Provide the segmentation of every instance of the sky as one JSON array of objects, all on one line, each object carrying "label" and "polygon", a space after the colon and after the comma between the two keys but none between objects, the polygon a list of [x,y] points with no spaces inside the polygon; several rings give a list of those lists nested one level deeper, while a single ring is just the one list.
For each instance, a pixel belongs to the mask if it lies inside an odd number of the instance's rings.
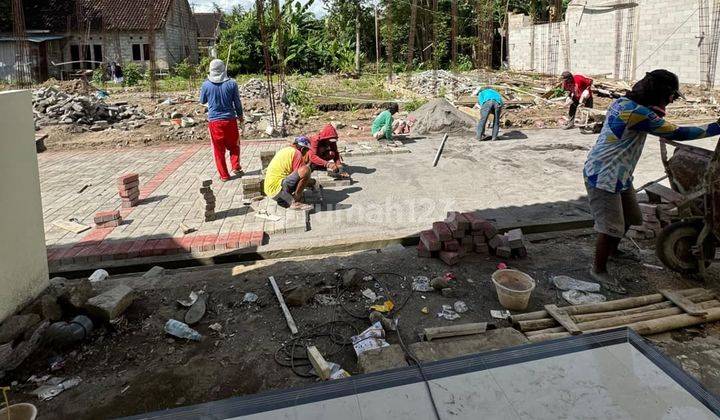
[{"label": "sky", "polygon": [[[240,4],[243,8],[248,9],[256,2],[253,0],[190,0],[190,3],[196,12],[208,12],[213,10],[213,2],[228,12],[236,5]],[[325,14],[322,0],[315,0],[314,4],[312,5],[311,10],[317,16],[321,16]],[[306,0],[299,0],[304,2]]]}]

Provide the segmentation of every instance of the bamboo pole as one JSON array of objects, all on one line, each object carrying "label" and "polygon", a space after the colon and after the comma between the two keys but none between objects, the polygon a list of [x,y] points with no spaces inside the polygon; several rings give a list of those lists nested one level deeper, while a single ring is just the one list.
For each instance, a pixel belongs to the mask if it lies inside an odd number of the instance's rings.
[{"label": "bamboo pole", "polygon": [[[565,307],[563,308],[569,315],[585,314],[630,309],[641,306],[663,302],[667,300],[663,295],[658,293],[650,295],[628,298],[592,304]],[[510,320],[515,324],[521,321],[544,319],[550,317],[546,310],[522,314],[512,315]],[[707,290],[699,287],[677,291],[682,295],[687,295],[696,293]]]},{"label": "bamboo pole", "polygon": [[[677,315],[637,322],[625,326],[629,328],[641,335],[648,335],[657,334],[673,330],[720,320],[720,308],[707,308],[708,315],[705,317],[699,317],[686,314]],[[536,335],[528,338],[533,342],[545,341],[546,340],[571,336],[569,333],[553,333],[551,334]],[[598,332],[616,327],[608,327],[586,332]]]},{"label": "bamboo pole", "polygon": [[[670,301],[663,302],[644,306],[623,310],[586,314],[572,315],[571,318],[577,323],[582,323],[604,319],[641,313],[655,310],[672,308],[676,306]],[[559,324],[552,318],[544,318],[546,319],[523,321],[519,321],[517,324],[521,331],[527,332],[552,328]],[[702,292],[687,295],[687,298],[696,303],[704,302],[715,298],[715,294],[708,291],[700,291]]]},{"label": "bamboo pole", "polygon": [[[612,318],[603,319],[577,324],[575,325],[583,332],[587,332],[606,328],[617,327],[641,321],[662,318],[685,313],[683,309],[678,307],[661,309],[640,313]],[[565,331],[563,327],[556,327],[548,329],[535,331],[526,333],[528,337],[541,335],[551,333],[556,333]],[[710,301],[699,303],[698,307],[703,309],[720,307],[720,301],[716,300],[710,300]]]}]

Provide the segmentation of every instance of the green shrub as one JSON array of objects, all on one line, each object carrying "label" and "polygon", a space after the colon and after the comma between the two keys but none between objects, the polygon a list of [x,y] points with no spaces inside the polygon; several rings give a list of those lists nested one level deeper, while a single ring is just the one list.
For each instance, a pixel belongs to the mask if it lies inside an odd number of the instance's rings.
[{"label": "green shrub", "polygon": [[416,110],[422,106],[426,103],[427,103],[427,100],[423,99],[414,99],[404,104],[403,109],[408,112],[412,112]]},{"label": "green shrub", "polygon": [[142,70],[138,64],[134,63],[128,63],[123,67],[124,86],[135,86],[139,84],[143,79],[143,75]]},{"label": "green shrub", "polygon": [[181,62],[177,63],[173,69],[174,76],[184,79],[188,80],[193,78],[197,76],[197,68],[189,63],[187,58]]},{"label": "green shrub", "polygon": [[102,65],[93,70],[92,79],[93,84],[98,85],[104,85],[106,77],[106,71],[105,67]]}]

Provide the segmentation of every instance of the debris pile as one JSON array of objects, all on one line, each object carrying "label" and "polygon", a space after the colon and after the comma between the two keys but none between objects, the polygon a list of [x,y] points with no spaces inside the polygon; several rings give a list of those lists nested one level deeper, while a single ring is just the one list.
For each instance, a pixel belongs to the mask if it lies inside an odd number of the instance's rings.
[{"label": "debris pile", "polygon": [[418,94],[425,96],[445,96],[446,93],[456,97],[471,94],[474,88],[474,84],[472,80],[464,76],[456,74],[446,70],[429,70],[413,75],[406,84],[406,88]]},{"label": "debris pile", "polygon": [[628,236],[635,239],[653,239],[660,235],[664,227],[672,223],[672,219],[678,217],[679,213],[678,209],[674,205],[666,203],[662,204],[639,203],[643,224],[639,226],[631,226],[628,232]]},{"label": "debris pile", "polygon": [[448,133],[471,132],[475,130],[477,122],[473,117],[459,110],[444,98],[439,98],[426,103],[411,114],[416,120],[415,124],[412,130],[414,134],[424,135],[436,133]]},{"label": "debris pile", "polygon": [[244,84],[239,87],[239,91],[241,98],[246,99],[261,99],[269,97],[269,92],[266,83],[259,79],[251,78]]},{"label": "debris pile", "polygon": [[111,128],[127,130],[141,127],[147,117],[139,106],[131,106],[121,103],[113,105],[108,105],[102,100],[91,96],[66,93],[53,87],[44,87],[33,91],[33,108],[37,127],[61,124],[72,124],[86,131],[100,131]]},{"label": "debris pile", "polygon": [[504,235],[499,235],[497,230],[493,224],[473,213],[448,212],[447,218],[443,221],[433,223],[432,229],[421,232],[420,237],[420,242],[417,246],[419,256],[425,258],[439,258],[449,265],[455,265],[467,254],[473,252],[483,255],[493,254],[503,258],[509,258],[513,256],[521,258],[527,256],[527,252],[522,231],[518,229],[509,232]]}]

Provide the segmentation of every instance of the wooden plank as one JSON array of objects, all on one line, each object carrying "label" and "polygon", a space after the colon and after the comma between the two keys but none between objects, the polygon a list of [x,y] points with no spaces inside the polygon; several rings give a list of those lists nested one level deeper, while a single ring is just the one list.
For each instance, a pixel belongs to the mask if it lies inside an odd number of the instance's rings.
[{"label": "wooden plank", "polygon": [[645,191],[652,194],[659,196],[665,200],[669,202],[677,205],[683,202],[685,199],[683,195],[665,186],[658,183],[654,183],[645,187]]},{"label": "wooden plank", "polygon": [[570,317],[564,310],[560,310],[556,305],[545,305],[545,309],[552,318],[553,318],[562,326],[572,335],[582,334],[582,332],[575,323]]},{"label": "wooden plank", "polygon": [[53,221],[52,225],[61,229],[77,234],[91,229],[91,226],[84,225],[76,222],[63,220]]},{"label": "wooden plank", "polygon": [[659,289],[660,293],[664,296],[670,301],[679,307],[689,315],[705,317],[708,313],[693,302],[688,298],[679,294],[678,292],[666,289]]},{"label": "wooden plank", "polygon": [[317,346],[309,346],[306,350],[308,358],[310,361],[316,373],[320,379],[325,380],[330,379],[331,372],[331,368],[330,366],[316,347]]},{"label": "wooden plank", "polygon": [[285,302],[283,297],[273,276],[270,276],[269,279],[271,285],[279,302],[281,308],[285,317],[288,326],[292,334],[294,335],[298,333],[298,329],[294,320]]},{"label": "wooden plank", "polygon": [[431,341],[434,339],[450,337],[471,335],[484,333],[487,329],[487,322],[482,322],[480,323],[471,323],[449,326],[426,328],[424,330],[424,334],[427,341]]}]

